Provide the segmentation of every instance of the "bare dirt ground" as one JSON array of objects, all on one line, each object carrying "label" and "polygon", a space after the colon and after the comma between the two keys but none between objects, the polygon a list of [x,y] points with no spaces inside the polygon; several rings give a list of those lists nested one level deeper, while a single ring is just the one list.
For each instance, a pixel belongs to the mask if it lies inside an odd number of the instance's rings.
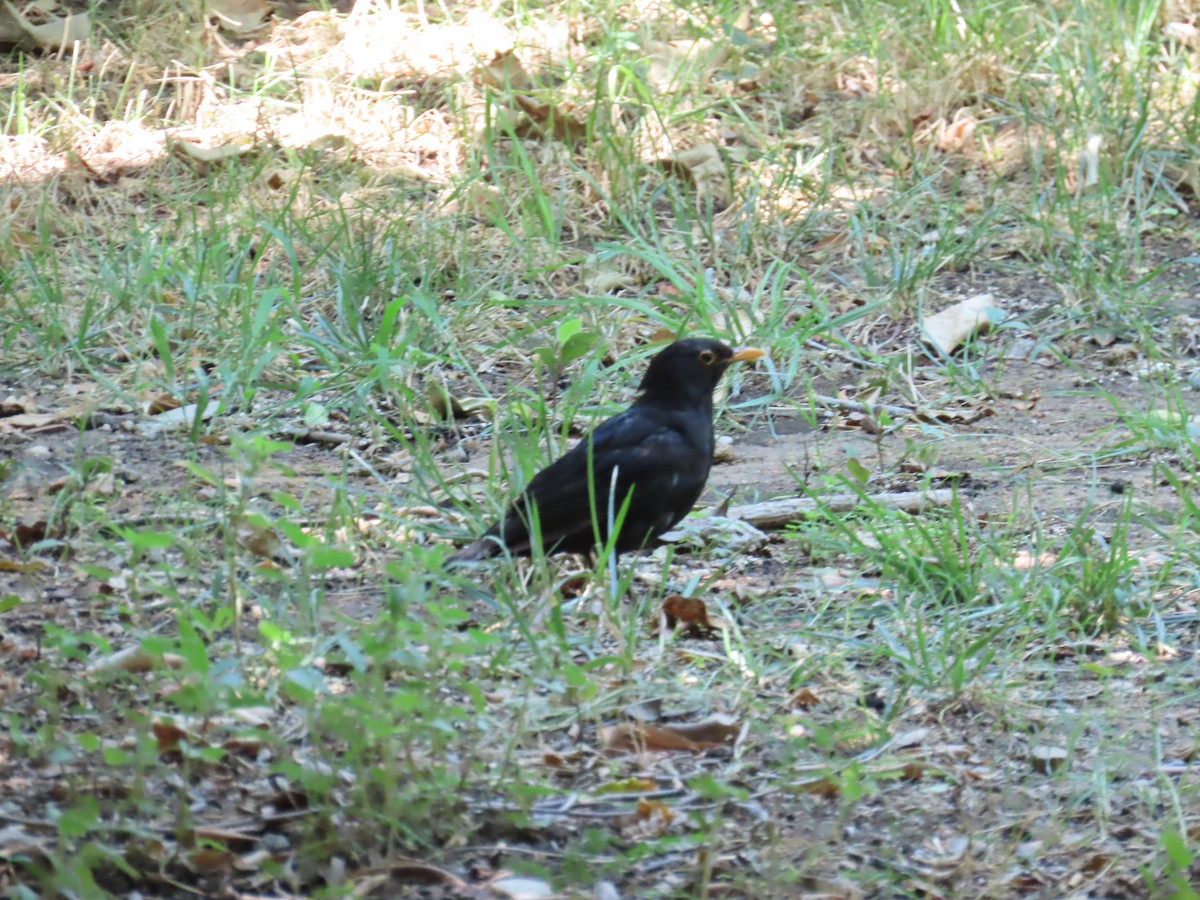
[{"label": "bare dirt ground", "polygon": [[[1197,897],[1200,834],[1200,618],[1195,395],[1199,352],[1194,1],[1139,10],[1136,36],[1121,3],[1025,4],[1002,16],[955,2],[510,4],[214,0],[192,5],[92,4],[93,32],[37,3],[0,7],[0,28],[19,40],[0,78],[0,813],[0,896],[154,897],[1047,898]],[[442,551],[474,534],[513,488],[490,474],[594,420],[592,402],[626,403],[648,344],[701,328],[769,346],[775,364],[737,372],[717,432],[732,439],[677,550],[622,561],[627,591],[567,558],[446,571]],[[986,293],[1003,312],[988,331],[937,358],[918,332],[931,312]],[[719,516],[771,498],[804,498],[812,507],[761,535]],[[489,414],[438,410],[438,385],[491,405]],[[559,366],[566,322],[595,339],[590,352]],[[905,515],[877,499],[897,493],[950,498]]]},{"label": "bare dirt ground", "polygon": [[[877,603],[889,604],[889,591],[873,574],[783,540],[734,562],[728,578],[714,582],[711,596],[724,596],[737,584],[742,630],[806,664],[800,689],[813,705],[800,732],[770,732],[749,760],[759,773],[783,763],[795,775],[797,736],[828,726],[831,757],[857,758],[876,790],[847,810],[844,784],[833,785],[823,763],[808,764],[814,775],[781,786],[748,774],[751,796],[732,817],[744,836],[721,848],[714,874],[737,883],[752,862],[754,896],[890,896],[904,872],[903,891],[943,897],[949,884],[956,896],[1056,895],[1065,885],[1100,886],[1105,897],[1144,896],[1133,862],[1154,857],[1157,838],[1137,809],[1149,781],[1172,778],[1181,793],[1196,779],[1190,771],[1192,706],[1168,698],[1194,695],[1195,616],[1178,616],[1157,639],[1163,658],[1150,661],[1121,641],[1055,640],[1027,647],[1019,686],[994,690],[987,679],[954,699],[911,698],[891,723],[888,742],[853,756],[890,691],[888,670],[851,645],[840,645],[828,667],[818,657],[831,649],[815,638],[796,639],[838,611],[841,598],[881,591]],[[871,490],[920,490],[930,469],[956,488],[970,515],[1066,534],[1080,515],[1111,524],[1129,494],[1166,512],[1177,500],[1163,485],[1152,453],[1104,455],[1124,434],[1114,403],[1130,408],[1154,405],[1152,393],[1129,373],[1136,356],[1086,346],[1070,363],[1053,357],[998,362],[991,395],[963,413],[988,412],[970,423],[907,424],[885,435],[867,435],[852,413],[825,409],[814,428],[788,409],[747,431],[734,429],[733,459],[715,466],[706,503],[732,496],[739,503],[821,490],[822,474],[843,472],[853,457],[877,474]],[[237,468],[220,442],[196,446],[169,433],[147,437],[132,430],[135,416],[109,412],[80,430],[60,421],[45,429],[7,429],[0,442],[17,467],[5,488],[15,524],[37,529],[55,503],[55,487],[90,458],[113,459],[112,480],[86,501],[103,505],[108,526],[212,529],[203,508],[178,503],[194,486],[182,459],[234,480]],[[4,703],[10,714],[27,723],[44,721],[42,692],[28,688],[39,666],[38,637],[48,628],[108,635],[118,646],[126,626],[151,633],[171,627],[170,608],[157,602],[111,602],[135,576],[86,535],[73,535],[56,551],[35,554],[36,566],[9,566],[0,576],[0,595],[16,595],[22,603],[3,617]],[[318,512],[347,488],[381,511],[428,502],[400,479],[382,485],[354,466],[345,477],[349,447],[384,456],[347,430],[347,444],[301,443],[277,458],[287,469],[262,475],[254,493],[288,492]],[[387,556],[386,541],[375,564],[328,580],[329,616],[367,623],[380,615],[385,593],[373,570]],[[25,811],[51,800],[62,772],[52,764],[8,771],[8,784],[21,783]],[[51,414],[71,403],[71,387],[9,382],[0,391]],[[469,467],[477,440],[447,443],[446,472]],[[408,538],[436,542],[457,528],[430,511],[426,531],[409,529]],[[1060,747],[1063,727],[1072,752],[1068,764],[1038,758],[1042,744]],[[771,888],[771,872],[797,869],[807,874],[788,887]],[[1177,610],[1193,610],[1197,592],[1181,589],[1173,599]],[[1154,535],[1134,528],[1131,549],[1155,547]],[[872,616],[856,610],[862,641],[872,642]],[[774,823],[767,843],[754,839],[760,815]],[[1098,816],[1104,818],[1103,840],[1081,825]],[[773,704],[793,702],[778,686],[765,691]],[[95,577],[96,566],[126,571],[116,580]],[[904,474],[902,462],[920,459],[922,467]],[[680,761],[680,777],[701,772]],[[650,869],[632,883],[655,881]],[[1104,383],[1108,397],[1088,388]],[[532,853],[548,838],[533,837]]]}]

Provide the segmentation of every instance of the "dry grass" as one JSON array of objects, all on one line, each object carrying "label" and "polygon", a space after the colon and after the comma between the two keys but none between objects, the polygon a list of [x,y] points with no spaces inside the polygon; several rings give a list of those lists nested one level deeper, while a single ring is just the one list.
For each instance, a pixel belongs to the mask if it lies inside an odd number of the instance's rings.
[{"label": "dry grass", "polygon": [[[388,895],[421,880],[448,894],[503,896],[506,869],[571,895],[680,896],[1195,896],[1195,587],[1194,278],[1197,119],[1195,3],[966,4],[956,2],[525,4],[358,2],[338,11],[280,2],[260,28],[241,35],[193,7],[131,1],[93,8],[90,36],[73,51],[7,55],[0,71],[0,388],[0,722],[0,889],[15,896]],[[690,553],[644,560],[627,595],[595,585],[576,598],[568,567],[539,561],[464,575],[441,568],[450,539],[470,533],[577,431],[625,400],[655,340],[685,331],[769,346],[770,366],[738,375],[720,401],[736,461],[713,476],[741,502],[802,489],[812,497],[956,485],[962,502],[945,514],[823,513],[770,540],[716,520]],[[920,315],[987,291],[1010,317],[950,358],[931,358],[916,334]],[[664,595],[678,592],[705,601],[718,638],[673,635],[656,621]],[[666,753],[635,722],[668,728],[719,713],[706,744]],[[595,352],[563,360],[571,331],[595,336]],[[469,409],[445,422],[446,393]],[[162,420],[182,407],[182,431]]]}]

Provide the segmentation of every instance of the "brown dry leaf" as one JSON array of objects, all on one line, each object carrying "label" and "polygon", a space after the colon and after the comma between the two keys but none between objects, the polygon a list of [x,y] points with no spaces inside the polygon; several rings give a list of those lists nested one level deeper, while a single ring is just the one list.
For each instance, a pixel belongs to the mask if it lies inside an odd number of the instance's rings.
[{"label": "brown dry leaf", "polygon": [[512,48],[499,52],[485,65],[478,70],[479,79],[483,84],[493,87],[520,90],[528,88],[533,84],[533,80]]},{"label": "brown dry leaf", "polygon": [[1003,315],[1003,310],[990,294],[980,294],[967,299],[923,320],[920,325],[923,340],[944,356],[949,356],[973,335],[987,330],[993,322]]},{"label": "brown dry leaf", "polygon": [[795,790],[827,797],[839,796],[842,791],[841,783],[836,779],[826,776],[797,783],[790,786]]},{"label": "brown dry leaf", "polygon": [[801,709],[810,709],[820,704],[820,698],[810,688],[803,688],[796,692],[791,699],[791,705]]},{"label": "brown dry leaf", "polygon": [[182,404],[179,398],[175,394],[163,392],[156,395],[146,402],[145,414],[152,416],[180,408]]},{"label": "brown dry leaf", "polygon": [[703,601],[697,598],[686,598],[680,595],[672,595],[664,599],[659,615],[665,620],[668,629],[677,630],[682,626],[686,626],[686,634],[690,636],[713,637],[716,633],[716,628],[709,620],[706,606]]},{"label": "brown dry leaf", "polygon": [[238,543],[250,552],[263,559],[272,559],[278,556],[282,549],[282,542],[275,530],[262,519],[255,517],[254,522],[249,518],[243,518],[238,521],[236,532]]},{"label": "brown dry leaf", "polygon": [[722,206],[728,203],[731,194],[727,169],[716,145],[709,141],[674,153],[669,157],[659,161],[661,166],[669,173],[688,178],[695,187],[699,196],[710,196]]},{"label": "brown dry leaf", "polygon": [[529,96],[517,93],[513,98],[534,124],[541,134],[550,136],[563,143],[574,144],[586,140],[588,131],[586,119],[582,119],[565,111],[562,107],[538,101]]},{"label": "brown dry leaf", "polygon": [[86,672],[92,675],[117,671],[139,674],[162,668],[173,669],[181,669],[183,665],[183,658],[175,654],[154,654],[147,651],[139,644],[113,653],[89,665]]},{"label": "brown dry leaf", "polygon": [[661,800],[643,798],[638,800],[637,809],[637,813],[640,819],[648,819],[654,816],[661,817],[667,824],[674,819],[675,815],[671,809]]},{"label": "brown dry leaf", "polygon": [[696,753],[734,744],[742,733],[744,726],[729,717],[716,715],[698,722],[666,725],[650,725],[643,723],[624,723],[620,725],[602,727],[599,731],[601,747],[605,753],[684,750]]},{"label": "brown dry leaf", "polygon": [[18,547],[27,547],[53,536],[46,520],[42,519],[38,519],[31,521],[23,521],[18,523],[11,533],[0,532],[0,536],[12,540]]},{"label": "brown dry leaf", "polygon": [[977,125],[977,121],[969,108],[962,108],[955,113],[950,122],[939,122],[934,143],[935,148],[943,152],[959,152],[972,150],[974,143],[974,137]]},{"label": "brown dry leaf", "polygon": [[242,737],[227,739],[221,743],[221,747],[228,753],[234,756],[252,760],[258,758],[268,744],[264,739],[257,739]]},{"label": "brown dry leaf", "polygon": [[697,753],[702,752],[705,748],[667,728],[636,723],[624,723],[620,725],[600,727],[599,733],[601,749],[606,753],[615,753],[649,751],[665,751],[684,750]]},{"label": "brown dry leaf", "polygon": [[558,589],[559,595],[564,599],[574,599],[584,594],[590,582],[590,576],[585,574],[578,574],[567,578],[559,584]]},{"label": "brown dry leaf", "polygon": [[7,572],[21,574],[36,574],[48,568],[47,564],[44,561],[35,559],[26,562],[4,558],[0,558],[0,572]]},{"label": "brown dry leaf", "polygon": [[158,752],[162,755],[177,750],[180,743],[186,739],[191,743],[195,743],[194,739],[189,735],[187,731],[172,722],[156,721],[152,725],[152,731],[156,737]]},{"label": "brown dry leaf", "polygon": [[470,415],[459,400],[447,387],[444,382],[436,381],[426,385],[426,397],[435,414],[443,421],[449,421],[469,418]]},{"label": "brown dry leaf", "polygon": [[36,401],[33,397],[29,396],[18,398],[13,395],[3,400],[0,400],[0,418],[29,413],[37,413]]},{"label": "brown dry leaf", "polygon": [[231,851],[212,848],[200,848],[194,851],[192,858],[192,867],[195,872],[214,873],[230,871],[237,857]]},{"label": "brown dry leaf", "polygon": [[740,738],[747,726],[735,718],[724,714],[715,714],[697,722],[671,725],[672,730],[698,743],[717,745],[732,745]]},{"label": "brown dry leaf", "polygon": [[14,433],[19,432],[42,433],[54,431],[68,430],[75,427],[73,420],[65,416],[62,411],[53,413],[27,413],[5,416],[0,419],[0,433]]},{"label": "brown dry leaf", "polygon": [[216,19],[218,27],[234,35],[241,36],[260,29],[270,13],[270,6],[267,0],[206,0],[206,9],[209,16]]},{"label": "brown dry leaf", "polygon": [[[382,887],[389,881],[393,882],[392,887],[401,884],[444,885],[466,897],[482,897],[486,895],[449,871],[415,859],[400,859],[385,864],[383,873],[373,872],[373,876],[383,874],[386,880],[375,886]],[[366,885],[361,883],[354,891],[352,895],[358,897],[374,896],[372,892],[364,892],[360,889]]]},{"label": "brown dry leaf", "polygon": [[643,798],[638,801],[634,817],[634,823],[637,834],[643,838],[653,835],[662,835],[668,830],[677,815],[663,800]]}]

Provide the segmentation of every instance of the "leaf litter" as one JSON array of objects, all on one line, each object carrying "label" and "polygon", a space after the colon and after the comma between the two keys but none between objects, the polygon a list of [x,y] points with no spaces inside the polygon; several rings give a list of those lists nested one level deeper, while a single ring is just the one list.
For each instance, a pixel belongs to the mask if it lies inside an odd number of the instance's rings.
[{"label": "leaf litter", "polygon": [[[105,418],[80,414],[61,385],[45,384],[0,413],[0,437],[21,468],[0,544],[4,704],[32,724],[47,689],[69,704],[80,737],[73,752],[36,760],[12,756],[1,776],[22,791],[0,796],[0,883],[10,887],[15,857],[45,863],[72,821],[51,821],[47,812],[69,782],[86,780],[99,797],[118,797],[129,788],[99,763],[152,749],[145,797],[183,797],[188,818],[144,808],[139,821],[104,820],[141,887],[168,893],[176,881],[205,890],[305,890],[346,879],[361,896],[412,883],[442,885],[467,895],[542,895],[546,881],[504,874],[501,864],[526,855],[549,867],[583,822],[604,822],[618,849],[650,849],[620,862],[625,889],[688,892],[706,871],[721,886],[791,865],[828,894],[857,897],[862,873],[879,872],[929,896],[1102,889],[1115,896],[1142,886],[1128,861],[1152,858],[1160,839],[1144,799],[1165,776],[1177,791],[1193,791],[1187,709],[1148,697],[1156,683],[1177,684],[1177,655],[1144,656],[1110,634],[1090,645],[1034,644],[1027,661],[1040,667],[1009,694],[994,693],[988,679],[956,694],[924,689],[909,670],[919,657],[880,655],[882,607],[862,599],[898,600],[867,574],[808,579],[823,551],[800,538],[781,547],[752,532],[730,557],[678,555],[669,582],[702,586],[672,618],[690,628],[652,633],[654,615],[635,620],[649,637],[630,676],[611,663],[589,670],[588,680],[612,695],[570,716],[544,695],[523,700],[537,742],[516,748],[553,773],[561,794],[509,810],[526,825],[469,851],[465,834],[486,835],[490,811],[509,802],[502,789],[456,796],[477,821],[440,837],[437,862],[411,860],[373,841],[368,829],[345,819],[356,791],[381,803],[403,783],[365,784],[368,771],[336,767],[311,744],[310,710],[295,700],[319,682],[333,698],[361,686],[350,675],[370,668],[347,647],[328,642],[318,666],[296,662],[284,681],[293,691],[257,718],[153,712],[195,695],[209,676],[270,680],[267,667],[224,629],[209,647],[186,636],[164,645],[153,636],[173,633],[175,593],[145,577],[146,560],[188,567],[178,548],[156,546],[154,513],[196,487],[176,460],[192,456],[216,471],[230,462],[225,443],[189,445],[174,430],[195,423],[195,406],[153,434],[139,432],[128,407]],[[862,418],[778,432],[760,427],[739,440],[737,459],[713,472],[714,494],[748,487],[770,498],[729,507],[729,520],[749,522],[748,506],[783,503],[759,528],[780,528],[828,512],[851,514],[865,498],[814,486],[814,497],[795,496],[807,454],[820,457],[811,472],[855,473],[898,490],[868,494],[867,503],[921,512],[943,504],[919,483],[935,471],[900,465],[917,430],[867,429]],[[988,425],[952,414],[911,416],[917,423],[939,425],[946,471],[984,473],[969,502],[1002,513],[1014,482],[1093,438],[1095,422],[1112,415],[1104,400],[1065,399],[1073,375],[1052,368],[1008,374],[1012,389],[1041,391],[1038,408],[1005,406],[996,395],[976,402],[996,411]],[[537,65],[504,63],[512,35],[410,21],[429,52],[398,54],[359,29],[354,44],[296,45],[332,69],[359,52],[357,73],[408,84],[491,59],[510,83]],[[724,165],[704,132],[664,136],[647,124],[635,138],[665,172],[721,204],[728,199]],[[300,495],[313,509],[331,506],[343,485],[331,475],[351,439],[290,447],[286,470],[255,474],[255,492]],[[381,562],[369,555],[324,575],[328,630],[341,618],[375,622],[393,599],[381,585]],[[268,516],[231,517],[215,484],[192,515],[211,559],[226,540],[258,558],[275,557],[281,541]],[[269,150],[249,124],[259,111],[234,108],[225,123],[200,122],[184,146],[215,148],[211,159],[184,149],[200,165]],[[149,177],[174,138],[165,131],[106,143],[119,158],[85,164],[89,180]],[[85,499],[59,471],[80,444],[142,473],[140,483],[114,479]],[[980,126],[972,113],[947,108],[918,117],[941,153],[970,153]],[[1034,484],[1051,523],[1077,515],[1095,482],[1074,472]],[[701,43],[652,45],[650,81],[663,89],[692,65],[719,66]],[[403,161],[437,177],[436,154],[406,156],[406,144],[337,124],[361,159]],[[142,556],[129,560],[56,507],[66,501],[98,504]],[[559,102],[536,102],[513,102],[553,139],[575,141],[582,118]],[[891,84],[870,59],[849,60],[834,81],[845,97],[870,97]],[[601,262],[580,272],[585,288],[613,295],[640,283],[645,273]],[[616,721],[639,678],[666,696],[652,720]],[[236,36],[265,24],[265,4],[227,4],[216,26]],[[470,411],[443,387],[426,396],[439,420],[466,419]],[[877,391],[825,405],[839,415],[878,416]],[[408,538],[429,544],[444,540],[423,515],[396,514]],[[940,347],[949,355],[982,321],[957,314]],[[339,835],[329,859],[311,863],[301,851],[310,834]],[[256,576],[269,586],[270,570],[243,565],[228,573],[238,597]],[[1016,560],[1012,569],[1043,573],[1061,563],[1054,555]],[[1111,779],[1106,798],[1089,794],[1093,767],[1103,762]],[[1120,460],[1122,479],[1149,478],[1151,461]],[[259,598],[244,609],[244,624],[273,625]],[[1045,816],[1047,810],[1081,809],[1094,827]],[[1173,643],[1195,646],[1187,619],[1171,622]],[[41,649],[47,629],[88,637]],[[494,713],[500,722],[519,697],[497,692]],[[130,888],[128,872],[99,870],[113,889]],[[716,522],[711,541],[724,546],[740,529]],[[1181,616],[1196,615],[1186,587],[1172,598]],[[125,698],[141,718],[112,715],[114,697]],[[205,419],[215,433],[235,430],[235,418]],[[1070,749],[1056,742],[1065,723],[1079,731]],[[183,599],[205,609],[212,595],[189,589]],[[437,683],[443,702],[457,702],[457,686]],[[936,395],[945,383],[931,375],[920,388]],[[406,761],[418,770],[433,764],[418,751]],[[704,817],[719,817],[723,833],[703,830]],[[303,777],[328,786],[325,794],[298,785]],[[847,242],[840,234],[820,245],[831,253]],[[1053,306],[1053,286],[1041,285],[1042,305]],[[945,409],[910,397],[908,409]],[[1127,385],[1116,389],[1130,402],[1142,395]],[[36,163],[53,172],[48,146]],[[952,276],[939,284],[948,295],[958,289]],[[334,133],[332,116],[313,132]],[[876,168],[868,147],[859,162]]]}]

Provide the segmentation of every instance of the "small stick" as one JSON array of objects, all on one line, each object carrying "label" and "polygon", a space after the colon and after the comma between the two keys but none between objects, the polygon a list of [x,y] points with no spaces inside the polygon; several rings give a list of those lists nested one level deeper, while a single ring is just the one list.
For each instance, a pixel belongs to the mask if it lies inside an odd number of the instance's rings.
[{"label": "small stick", "polygon": [[780,528],[794,521],[801,520],[821,510],[838,513],[847,512],[865,503],[871,503],[898,509],[910,513],[916,513],[928,508],[943,508],[951,505],[955,492],[951,489],[937,489],[932,491],[894,492],[885,492],[864,497],[856,494],[843,494],[817,499],[810,497],[793,497],[731,507],[728,512],[728,518],[740,519],[760,529]]}]

